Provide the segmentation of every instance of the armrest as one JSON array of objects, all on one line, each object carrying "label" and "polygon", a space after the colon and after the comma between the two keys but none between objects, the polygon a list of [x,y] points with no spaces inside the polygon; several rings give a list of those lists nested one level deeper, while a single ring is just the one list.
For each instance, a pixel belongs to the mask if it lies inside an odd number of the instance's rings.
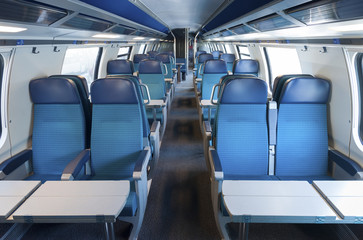
[{"label": "armrest", "polygon": [[160,126],[160,122],[158,121],[154,121],[152,124],[151,128],[150,129],[151,132],[155,132],[159,131]]},{"label": "armrest", "polygon": [[207,137],[210,138],[212,133],[212,130],[211,125],[209,121],[203,121],[204,130],[206,134]]},{"label": "armrest", "polygon": [[151,153],[150,149],[149,147],[145,147],[140,153],[137,160],[136,161],[133,173],[133,179],[136,180],[140,180],[144,174],[145,176],[146,174],[147,168]]},{"label": "armrest", "polygon": [[358,175],[360,179],[362,176],[363,178],[363,168],[358,164],[354,161],[348,157],[339,152],[335,150],[329,150],[328,155],[329,161],[333,161],[348,173],[352,176],[354,176]]},{"label": "armrest", "polygon": [[269,135],[269,144],[272,145],[276,145],[276,140],[277,122],[277,103],[274,101],[270,101],[268,104],[268,117]]},{"label": "armrest", "polygon": [[32,151],[31,149],[28,149],[24,150],[12,157],[6,160],[0,164],[0,179],[3,179],[12,172],[26,162],[32,158]]},{"label": "armrest", "polygon": [[224,179],[224,174],[222,168],[222,167],[219,156],[216,150],[212,147],[210,147],[209,150],[209,156],[211,167],[212,172],[214,172],[214,178],[218,181],[220,181]]},{"label": "armrest", "polygon": [[90,159],[90,149],[85,149],[75,158],[69,163],[68,164],[64,170],[61,177],[61,180],[72,180],[78,175],[85,163],[89,161]]}]

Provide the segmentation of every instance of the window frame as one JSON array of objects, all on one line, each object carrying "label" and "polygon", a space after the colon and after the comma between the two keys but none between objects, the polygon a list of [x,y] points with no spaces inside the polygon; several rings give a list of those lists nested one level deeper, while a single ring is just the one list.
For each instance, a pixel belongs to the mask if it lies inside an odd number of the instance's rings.
[{"label": "window frame", "polygon": [[363,114],[363,52],[358,52],[355,58],[355,62],[356,78],[358,101],[357,100],[358,108],[358,117],[357,115],[358,123],[358,134],[360,141],[360,142],[363,146],[363,118],[362,120]]},{"label": "window frame", "polygon": [[133,46],[120,46],[118,52],[119,52],[121,48],[129,48],[127,53],[123,54],[117,55],[117,59],[122,59],[121,57],[127,56],[126,59],[127,60],[131,59],[130,58]]},{"label": "window frame", "polygon": [[236,47],[238,54],[239,59],[244,59],[240,56],[245,56],[249,59],[251,59],[251,55],[249,54],[242,53],[240,50],[240,47],[244,47],[248,49],[248,46],[246,45],[238,44],[240,45],[236,45]]}]

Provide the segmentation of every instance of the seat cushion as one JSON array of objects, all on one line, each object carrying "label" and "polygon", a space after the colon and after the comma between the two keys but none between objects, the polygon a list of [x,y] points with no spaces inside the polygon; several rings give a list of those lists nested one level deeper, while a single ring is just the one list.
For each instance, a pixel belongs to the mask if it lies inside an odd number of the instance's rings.
[{"label": "seat cushion", "polygon": [[57,174],[34,174],[29,176],[24,180],[37,180],[42,182],[43,184],[46,181],[60,181],[61,179],[61,175]]},{"label": "seat cushion", "polygon": [[128,197],[125,205],[121,213],[120,212],[120,216],[135,216],[135,215],[137,208],[137,196],[135,190],[130,189],[130,193]]},{"label": "seat cushion", "polygon": [[325,175],[322,175],[318,176],[278,176],[276,177],[280,180],[286,180],[295,181],[293,180],[300,181],[309,181],[307,182],[312,183],[312,181],[319,180],[334,180],[331,176]]},{"label": "seat cushion", "polygon": [[276,176],[268,175],[245,175],[229,174],[225,174],[224,176],[224,180],[279,180]]}]

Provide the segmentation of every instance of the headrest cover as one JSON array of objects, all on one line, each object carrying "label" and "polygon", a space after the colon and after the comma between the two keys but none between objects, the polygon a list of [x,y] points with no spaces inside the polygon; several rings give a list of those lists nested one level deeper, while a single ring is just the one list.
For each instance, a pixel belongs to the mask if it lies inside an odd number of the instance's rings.
[{"label": "headrest cover", "polygon": [[259,65],[258,61],[250,59],[239,59],[241,60],[236,60],[233,67],[233,74],[252,74],[257,75],[259,70]]},{"label": "headrest cover", "polygon": [[201,63],[203,63],[207,60],[213,59],[213,55],[212,54],[204,53],[202,54],[200,54],[198,58],[198,62]]},{"label": "headrest cover", "polygon": [[30,95],[32,100],[34,104],[80,104],[80,99],[77,88],[73,81],[63,78],[43,78],[41,79],[37,79],[30,81],[29,86]]},{"label": "headrest cover", "polygon": [[197,51],[195,57],[198,58],[200,54],[204,54],[207,52],[205,51]]},{"label": "headrest cover", "polygon": [[312,104],[325,104],[329,101],[330,93],[330,83],[328,80],[317,78],[292,78],[285,83],[281,93],[280,99],[280,103],[284,104],[295,103],[299,103],[303,104],[307,103]]},{"label": "headrest cover", "polygon": [[138,63],[142,61],[142,60],[149,59],[149,56],[146,54],[135,54],[133,59],[133,63]]},{"label": "headrest cover", "polygon": [[159,53],[157,51],[150,51],[146,53],[151,57],[149,58],[153,58]]},{"label": "headrest cover", "polygon": [[227,74],[228,72],[226,63],[224,60],[216,59],[210,59],[212,60],[207,60],[205,63],[204,70],[204,74],[216,74],[218,73],[225,74],[223,73]]},{"label": "headrest cover", "polygon": [[220,56],[223,52],[221,51],[213,51],[212,54],[214,58],[219,58]]},{"label": "headrest cover", "polygon": [[227,62],[228,63],[232,63],[234,62],[236,57],[235,56],[234,54],[222,54],[220,58],[221,59]]},{"label": "headrest cover", "polygon": [[272,96],[275,101],[278,101],[283,87],[286,81],[290,79],[291,78],[297,78],[302,77],[306,78],[313,77],[312,75],[306,74],[289,74],[285,75],[281,75],[276,77],[274,81],[272,93]]},{"label": "headrest cover", "polygon": [[227,80],[223,86],[220,100],[220,104],[266,104],[267,100],[267,86],[266,82],[260,79],[256,78],[241,78],[237,77],[232,79]]},{"label": "headrest cover", "polygon": [[123,78],[107,78],[105,79],[99,79],[95,81],[91,84],[91,99],[93,104],[138,104],[138,100],[135,85],[130,80]]},{"label": "headrest cover", "polygon": [[155,60],[158,60],[164,63],[170,63],[170,56],[171,55],[167,54],[163,53],[165,54],[159,54],[155,56]]},{"label": "headrest cover", "polygon": [[127,60],[112,60],[107,63],[107,74],[130,74],[132,75],[134,71],[133,63],[131,61]]},{"label": "headrest cover", "polygon": [[157,60],[144,60],[139,63],[139,74],[162,74],[162,62],[161,62]]}]

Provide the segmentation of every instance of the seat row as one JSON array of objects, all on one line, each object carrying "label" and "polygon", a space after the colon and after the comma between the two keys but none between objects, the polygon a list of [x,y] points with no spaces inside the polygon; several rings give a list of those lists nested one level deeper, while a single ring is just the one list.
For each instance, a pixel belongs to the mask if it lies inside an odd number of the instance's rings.
[{"label": "seat row", "polygon": [[276,101],[267,102],[267,85],[265,81],[251,76],[236,75],[223,77],[220,84],[216,105],[216,113],[213,130],[207,121],[205,125],[206,133],[212,137],[212,142],[208,150],[207,164],[211,172],[212,196],[213,206],[216,220],[220,231],[226,240],[228,236],[225,225],[232,220],[223,207],[222,184],[224,180],[303,180],[307,181],[320,180],[333,180],[332,175],[329,171],[333,163],[343,169],[353,178],[361,171],[359,166],[335,150],[329,150],[328,145],[327,118],[327,104],[330,98],[330,81],[309,75],[300,75],[280,76],[276,81],[274,92]]},{"label": "seat row", "polygon": [[137,78],[132,76],[100,79],[94,81],[91,85],[92,119],[90,131],[90,143],[87,147],[87,133],[85,109],[77,84],[71,79],[59,76],[32,80],[29,85],[30,96],[34,104],[34,119],[33,124],[32,147],[17,154],[0,165],[1,178],[8,176],[20,166],[29,161],[32,167],[31,173],[25,180],[41,180],[42,182],[52,180],[130,180],[130,192],[124,208],[120,214],[119,219],[133,224],[130,240],[136,238],[141,225],[146,205],[148,189],[148,180],[150,181],[158,159],[158,128],[160,124],[155,122],[150,129],[147,122],[143,96],[140,85]]}]

